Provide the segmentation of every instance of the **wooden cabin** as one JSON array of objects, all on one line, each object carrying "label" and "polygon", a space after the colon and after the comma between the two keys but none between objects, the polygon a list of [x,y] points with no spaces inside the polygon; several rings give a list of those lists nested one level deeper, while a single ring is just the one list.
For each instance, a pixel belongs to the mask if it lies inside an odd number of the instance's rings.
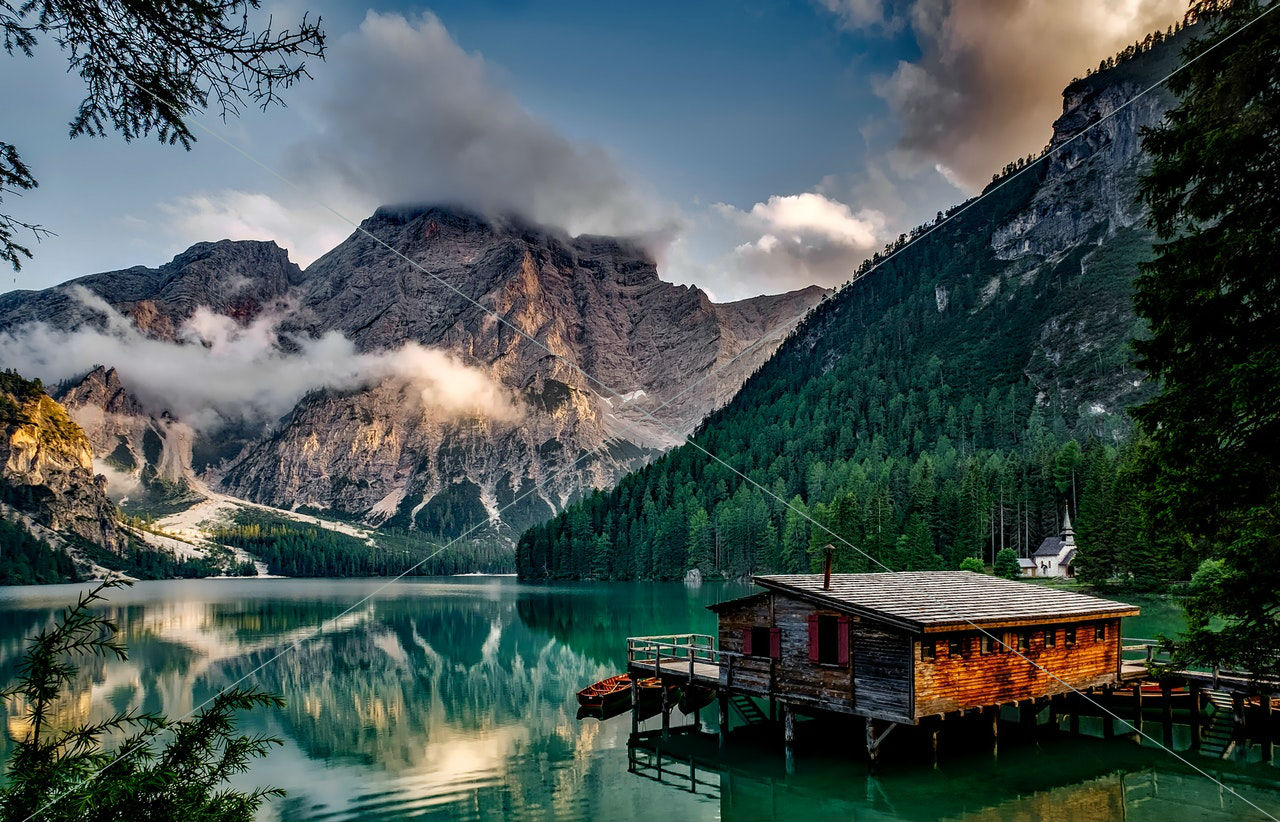
[{"label": "wooden cabin", "polygon": [[1121,618],[1139,614],[1136,606],[973,572],[831,574],[828,586],[822,574],[756,576],[754,581],[763,591],[709,607],[718,615],[718,648],[723,652],[718,671],[722,691],[747,693],[802,710],[806,707],[905,724],[957,711],[1026,702],[1078,689],[1082,691],[1117,684],[1121,671]]}]

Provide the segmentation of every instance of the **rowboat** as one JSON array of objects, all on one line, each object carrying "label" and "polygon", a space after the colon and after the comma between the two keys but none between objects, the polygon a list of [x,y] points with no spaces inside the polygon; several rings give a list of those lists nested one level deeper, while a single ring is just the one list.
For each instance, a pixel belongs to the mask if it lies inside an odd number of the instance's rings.
[{"label": "rowboat", "polygon": [[578,691],[577,696],[579,704],[585,708],[613,708],[619,706],[625,707],[630,705],[632,680],[628,674],[619,674],[597,682]]}]

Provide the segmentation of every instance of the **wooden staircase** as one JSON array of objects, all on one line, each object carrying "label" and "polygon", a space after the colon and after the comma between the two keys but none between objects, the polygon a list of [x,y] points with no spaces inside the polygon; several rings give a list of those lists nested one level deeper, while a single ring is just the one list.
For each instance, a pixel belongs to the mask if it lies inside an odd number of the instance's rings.
[{"label": "wooden staircase", "polygon": [[731,705],[748,725],[756,725],[768,722],[768,717],[756,703],[754,699],[742,693],[731,693],[728,700]]},{"label": "wooden staircase", "polygon": [[1208,721],[1202,732],[1202,738],[1200,750],[1203,755],[1221,759],[1229,758],[1235,746],[1232,699],[1230,694],[1220,691],[1206,690],[1205,693],[1212,708],[1208,716]]}]

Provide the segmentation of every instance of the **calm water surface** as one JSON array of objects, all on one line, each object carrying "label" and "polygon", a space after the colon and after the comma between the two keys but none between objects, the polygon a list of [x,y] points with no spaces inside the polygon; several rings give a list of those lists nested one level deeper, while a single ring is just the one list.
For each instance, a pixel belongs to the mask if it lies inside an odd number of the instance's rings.
[{"label": "calm water surface", "polygon": [[[249,716],[246,727],[280,736],[285,743],[242,780],[245,785],[273,784],[289,794],[268,807],[264,820],[780,819],[1221,820],[1265,818],[1163,752],[1122,739],[1054,738],[1026,744],[1003,740],[999,754],[955,745],[937,769],[920,763],[911,736],[874,777],[849,752],[861,746],[860,728],[813,722],[801,723],[801,743],[790,773],[774,735],[737,739],[721,754],[713,737],[675,737],[660,749],[628,749],[629,717],[602,722],[576,719],[575,689],[623,669],[626,635],[714,630],[714,618],[705,605],[747,591],[746,586],[645,584],[532,586],[505,579],[459,578],[399,582],[342,620],[337,628],[273,662],[252,682],[285,696],[287,708]],[[66,708],[70,719],[131,707],[180,715],[382,584],[375,580],[210,580],[143,583],[115,595],[109,609],[122,626],[132,655],[127,663],[98,663],[83,671],[81,695]],[[6,681],[27,637],[76,596],[77,586],[0,589],[0,661]],[[1280,768],[1255,761],[1220,762],[1200,757],[1192,760],[1273,813],[1280,811]],[[1144,637],[1177,630],[1177,607],[1153,600],[1125,634]]]}]

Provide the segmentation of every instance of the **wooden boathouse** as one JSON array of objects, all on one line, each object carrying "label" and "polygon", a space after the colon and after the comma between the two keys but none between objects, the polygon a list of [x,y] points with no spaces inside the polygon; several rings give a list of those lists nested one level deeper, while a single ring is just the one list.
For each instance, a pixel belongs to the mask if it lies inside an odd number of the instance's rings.
[{"label": "wooden boathouse", "polygon": [[847,715],[867,720],[867,754],[874,760],[879,743],[897,725],[917,725],[930,718],[978,710],[996,713],[1004,705],[1034,706],[1063,693],[1116,687],[1123,679],[1120,619],[1140,613],[1137,606],[972,572],[948,572],[776,575],[754,577],[760,592],[711,606],[718,618],[718,636],[645,637],[628,639],[629,670],[636,676],[657,676],[719,691],[722,726],[727,720],[727,701],[735,695],[767,699],[771,719],[781,707],[786,741],[794,739],[794,713]]}]

